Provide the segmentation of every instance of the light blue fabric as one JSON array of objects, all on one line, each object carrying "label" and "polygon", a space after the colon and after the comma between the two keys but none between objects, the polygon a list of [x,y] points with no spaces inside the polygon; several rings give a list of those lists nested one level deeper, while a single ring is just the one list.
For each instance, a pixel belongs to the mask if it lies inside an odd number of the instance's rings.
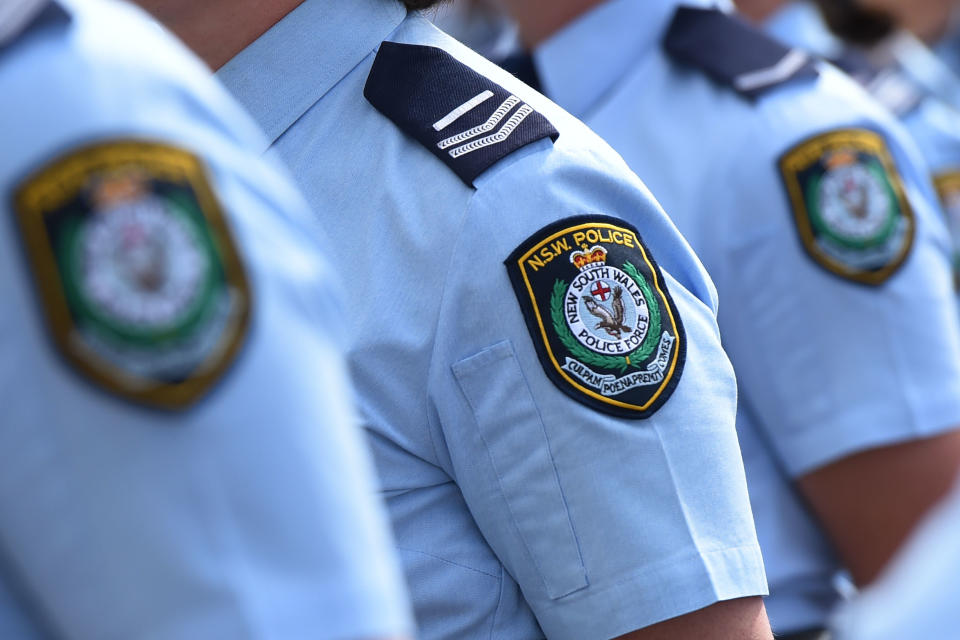
[{"label": "light blue fabric", "polygon": [[[673,62],[660,45],[677,0],[611,0],[566,26],[533,52],[546,92],[611,143],[651,189],[711,272],[720,296],[719,321],[725,347],[736,369],[740,386],[738,429],[771,592],[766,605],[776,632],[823,625],[837,597],[830,580],[839,566],[821,532],[793,491],[791,479],[857,451],[937,433],[960,422],[960,340],[950,281],[947,238],[922,161],[900,126],[845,76],[825,65],[818,80],[796,80],[752,102],[710,80],[703,72]],[[918,221],[918,234],[911,257],[892,279],[877,289],[847,282],[825,271],[807,256],[799,240],[777,164],[782,153],[817,133],[844,127],[863,127],[881,133],[890,147]],[[590,52],[613,42],[602,69],[596,69]]]},{"label": "light blue fabric", "polygon": [[[63,0],[59,9],[51,8],[0,50],[0,218],[0,407],[0,637],[28,637],[14,628],[25,623],[63,638],[137,639],[258,638],[360,638],[401,635],[413,627],[384,512],[376,500],[372,465],[356,420],[343,358],[345,317],[326,245],[317,239],[316,222],[289,181],[249,149],[264,146],[262,135],[203,67],[151,21],[125,3],[96,0]],[[51,346],[9,203],[11,195],[28,174],[87,144],[117,140],[154,140],[189,150],[203,159],[245,267],[252,294],[252,322],[240,355],[214,389],[198,404],[181,412],[152,411],[104,393],[67,365]]]},{"label": "light blue fabric", "polygon": [[[434,28],[422,16],[398,14],[396,0],[309,0],[224,67],[219,75],[251,111],[287,120],[273,147],[289,163],[330,234],[343,272],[356,340],[350,359],[423,637],[605,639],[730,598],[764,593],[765,584],[751,521],[734,429],[735,389],[729,364],[720,347],[714,314],[715,290],[695,255],[643,186],[608,147],[568,114]],[[549,381],[539,361],[503,262],[525,239],[556,220],[589,213],[617,216],[637,225],[662,268],[685,325],[688,343],[686,368],[672,397],[652,418],[641,422],[614,418],[572,400]],[[449,168],[365,101],[362,93],[376,51],[353,51],[371,37],[440,48],[503,86],[546,116],[561,133],[556,143],[540,139],[499,162],[468,187]],[[319,100],[304,112],[292,103],[307,90]],[[433,122],[446,114],[425,114]]]}]

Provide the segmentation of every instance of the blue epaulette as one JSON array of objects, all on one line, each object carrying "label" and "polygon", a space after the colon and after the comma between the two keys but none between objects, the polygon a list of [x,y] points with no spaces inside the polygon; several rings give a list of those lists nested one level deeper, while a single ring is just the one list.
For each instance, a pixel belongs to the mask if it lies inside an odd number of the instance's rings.
[{"label": "blue epaulette", "polygon": [[378,52],[364,89],[364,95],[370,103],[406,133],[421,143],[455,172],[465,183],[472,186],[475,179],[500,160],[521,147],[544,138],[556,139],[559,134],[547,119],[518,97],[437,47],[383,42]]},{"label": "blue epaulette", "polygon": [[770,90],[793,80],[816,77],[818,73],[813,59],[805,52],[789,48],[748,24],[741,19],[714,8],[679,7],[662,43],[667,53],[679,62],[697,67],[716,81],[728,86],[750,99],[755,99]]}]

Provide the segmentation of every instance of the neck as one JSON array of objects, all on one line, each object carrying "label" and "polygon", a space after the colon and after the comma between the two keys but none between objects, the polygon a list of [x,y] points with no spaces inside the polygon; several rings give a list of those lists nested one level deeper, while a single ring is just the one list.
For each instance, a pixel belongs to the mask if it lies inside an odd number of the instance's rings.
[{"label": "neck", "polygon": [[305,0],[271,0],[267,2],[251,0],[134,0],[173,32],[213,70],[221,67]]},{"label": "neck", "polygon": [[590,9],[600,4],[606,0],[505,0],[503,4],[517,24],[523,44],[531,50],[576,18]]},{"label": "neck", "polygon": [[789,0],[735,0],[736,6],[739,12],[749,20],[757,24],[764,22],[783,6],[789,3]]}]

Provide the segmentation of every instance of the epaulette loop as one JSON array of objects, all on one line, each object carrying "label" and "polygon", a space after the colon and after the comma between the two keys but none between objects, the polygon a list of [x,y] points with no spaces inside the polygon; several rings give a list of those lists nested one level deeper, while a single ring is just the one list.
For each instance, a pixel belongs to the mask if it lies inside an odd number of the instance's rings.
[{"label": "epaulette loop", "polygon": [[714,8],[710,9],[684,6],[677,9],[664,41],[664,49],[676,60],[699,68],[716,81],[728,86],[750,99],[755,99],[770,90],[795,79],[816,77],[818,73],[813,59],[805,52],[787,47],[736,17]]},{"label": "epaulette loop", "polygon": [[448,166],[468,185],[497,162],[521,147],[544,138],[556,139],[559,134],[547,119],[524,101],[439,48],[384,42],[381,46],[366,83],[364,94],[368,101],[402,130],[417,140]]}]

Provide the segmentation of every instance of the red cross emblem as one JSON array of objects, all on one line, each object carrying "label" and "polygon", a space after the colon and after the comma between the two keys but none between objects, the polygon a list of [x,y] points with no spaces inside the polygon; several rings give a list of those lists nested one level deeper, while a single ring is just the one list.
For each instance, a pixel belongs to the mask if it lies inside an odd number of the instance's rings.
[{"label": "red cross emblem", "polygon": [[591,289],[591,293],[595,298],[599,298],[601,301],[605,301],[607,299],[607,295],[611,293],[611,289],[605,285],[604,281],[598,281],[595,286]]}]

